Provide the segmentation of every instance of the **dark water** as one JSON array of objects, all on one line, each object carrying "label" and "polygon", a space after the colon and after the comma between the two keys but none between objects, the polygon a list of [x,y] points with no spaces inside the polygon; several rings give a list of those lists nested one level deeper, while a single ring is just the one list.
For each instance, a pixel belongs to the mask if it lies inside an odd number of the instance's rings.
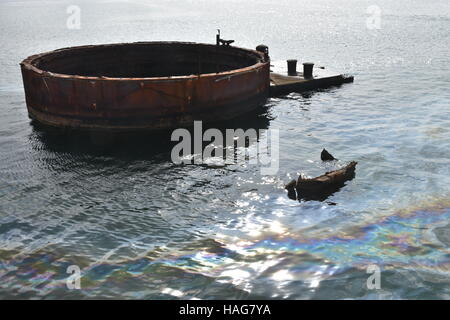
[{"label": "dark water", "polygon": [[[376,1],[382,12],[380,29],[366,28],[367,9],[374,2],[321,0],[299,1],[141,1],[0,1],[0,69],[0,298],[78,298],[213,299],[217,298],[372,299],[449,299],[450,295],[450,77],[449,73],[450,5],[448,1]],[[267,44],[277,67],[287,58],[294,58],[355,75],[355,83],[315,93],[271,99],[259,114],[229,124],[239,128],[280,129],[280,170],[276,176],[261,176],[258,165],[231,165],[220,167],[173,165],[166,140],[148,135],[134,141],[59,136],[30,125],[27,115],[18,63],[29,54],[80,44],[151,40],[177,40],[213,42],[216,28],[221,28],[223,37],[235,39],[239,46],[252,48],[261,43]],[[356,178],[324,202],[296,202],[288,199],[282,185],[299,174],[316,175],[327,169],[319,159],[320,150],[325,147],[341,160],[358,160]],[[81,7],[81,30],[66,29],[67,7],[73,3]],[[82,269],[81,291],[66,288],[67,267],[74,264]],[[373,263],[381,268],[381,290],[367,289],[367,267]]]}]

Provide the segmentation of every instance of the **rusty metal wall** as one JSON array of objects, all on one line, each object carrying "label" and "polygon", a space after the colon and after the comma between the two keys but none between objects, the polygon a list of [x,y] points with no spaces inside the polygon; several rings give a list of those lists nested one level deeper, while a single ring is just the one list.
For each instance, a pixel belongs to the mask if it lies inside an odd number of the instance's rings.
[{"label": "rusty metal wall", "polygon": [[127,130],[144,129],[158,129],[192,125],[192,120],[202,120],[207,122],[230,119],[243,113],[251,111],[264,102],[268,95],[270,80],[269,62],[263,60],[251,66],[221,73],[174,77],[148,78],[112,78],[75,76],[55,74],[41,70],[33,65],[34,57],[30,57],[21,63],[26,100],[29,116],[45,124],[60,127]]}]

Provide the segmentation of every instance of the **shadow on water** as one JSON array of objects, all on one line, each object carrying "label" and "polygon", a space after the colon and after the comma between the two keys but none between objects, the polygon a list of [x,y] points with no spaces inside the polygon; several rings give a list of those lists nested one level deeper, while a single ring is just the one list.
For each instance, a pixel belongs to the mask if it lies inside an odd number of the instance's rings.
[{"label": "shadow on water", "polygon": [[315,96],[316,95],[322,93],[332,93],[337,91],[346,84],[336,84],[338,85],[333,85],[328,87],[315,89],[314,90],[310,90],[295,92],[296,91],[291,92],[287,92],[276,96],[275,99],[290,100],[297,100],[301,99],[303,103],[310,104],[309,100]]},{"label": "shadow on water", "polygon": [[[63,130],[43,125],[33,120],[31,124],[33,129],[30,139],[34,144],[38,143],[37,149],[44,149],[51,152],[67,153],[73,156],[107,156],[125,160],[142,160],[149,159],[160,162],[169,161],[172,148],[180,141],[171,141],[172,130],[164,130],[120,133],[108,132],[93,132],[77,130]],[[259,130],[268,129],[274,117],[271,113],[272,102],[270,98],[267,103],[253,112],[248,113],[235,119],[202,126],[203,132],[210,128],[215,128],[221,131],[224,136],[226,129],[256,129],[259,138]],[[331,87],[318,90],[287,94],[279,97],[278,99],[293,99],[298,100],[298,98],[290,95],[299,95],[306,101],[319,92],[332,91],[336,87]],[[186,128],[194,138],[194,129]],[[211,142],[203,142],[203,148]]]},{"label": "shadow on water", "polygon": [[[31,122],[33,129],[30,139],[35,149],[43,149],[47,151],[58,153],[69,153],[72,157],[83,156],[107,156],[123,160],[142,160],[149,159],[159,162],[170,161],[171,153],[172,148],[180,141],[171,141],[171,137],[173,130],[163,130],[143,132],[126,132],[121,133],[107,132],[95,132],[71,130],[70,131],[41,125],[35,121]],[[251,128],[257,130],[259,139],[259,130],[268,129],[271,120],[273,119],[270,114],[270,105],[267,104],[256,111],[242,116],[236,119],[208,125],[202,125],[203,132],[210,128],[215,128],[222,132],[224,138],[226,129],[241,129],[246,130]],[[184,128],[190,132],[193,141],[194,139],[194,127]],[[203,147],[210,143],[210,141],[203,141]]]}]

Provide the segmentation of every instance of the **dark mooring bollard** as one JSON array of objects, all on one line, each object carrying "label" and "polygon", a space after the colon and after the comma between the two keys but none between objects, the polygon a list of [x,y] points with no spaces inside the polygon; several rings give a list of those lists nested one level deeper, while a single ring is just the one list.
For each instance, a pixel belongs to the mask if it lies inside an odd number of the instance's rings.
[{"label": "dark mooring bollard", "polygon": [[297,64],[297,60],[293,59],[289,59],[291,60],[287,60],[288,70],[288,75],[291,76],[297,76],[297,69],[296,71]]},{"label": "dark mooring bollard", "polygon": [[309,62],[303,63],[303,75],[305,79],[314,77],[313,76],[313,69],[314,63]]},{"label": "dark mooring bollard", "polygon": [[269,50],[268,46],[267,46],[263,44],[256,46],[256,51],[258,51],[264,53],[265,60],[268,61],[269,59]]}]

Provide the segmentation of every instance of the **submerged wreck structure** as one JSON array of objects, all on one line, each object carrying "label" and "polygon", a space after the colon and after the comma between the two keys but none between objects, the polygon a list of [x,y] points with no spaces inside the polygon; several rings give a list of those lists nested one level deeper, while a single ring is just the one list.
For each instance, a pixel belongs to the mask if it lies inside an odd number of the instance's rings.
[{"label": "submerged wreck structure", "polygon": [[144,130],[164,129],[192,125],[194,120],[213,122],[231,119],[250,111],[265,103],[269,95],[270,77],[268,53],[229,46],[178,42],[139,42],[133,43],[85,46],[66,48],[31,56],[24,60],[21,65],[26,101],[29,117],[43,124],[55,127],[97,130]]},{"label": "submerged wreck structure", "polygon": [[297,181],[293,180],[284,187],[288,192],[288,197],[294,200],[302,200],[300,199],[322,201],[324,200],[344,186],[346,181],[353,179],[355,176],[355,169],[357,162],[353,161],[341,169],[325,173],[326,174],[313,178],[304,178],[300,176]]},{"label": "submerged wreck structure", "polygon": [[216,45],[184,42],[143,42],[71,47],[30,56],[21,62],[21,68],[29,117],[44,125],[60,128],[80,129],[92,131],[125,131],[171,129],[177,127],[192,126],[193,121],[216,122],[231,119],[252,111],[266,102],[267,98],[295,91],[312,90],[353,81],[353,77],[313,73],[313,63],[304,63],[304,73],[296,71],[296,60],[288,60],[289,70],[287,75],[271,72],[267,45],[260,45],[254,50],[230,46],[235,41],[220,39],[220,32],[216,38]]},{"label": "submerged wreck structure", "polygon": [[[285,188],[288,192],[288,197],[293,200],[315,200],[322,201],[328,198],[329,196],[338,191],[344,186],[346,181],[351,180],[355,177],[355,171],[357,163],[356,161],[352,161],[338,170],[336,170],[327,172],[320,176],[313,178],[304,178],[301,174],[297,180],[293,180],[286,185]],[[321,155],[321,161],[330,161],[337,160],[325,149],[323,149]]]}]

